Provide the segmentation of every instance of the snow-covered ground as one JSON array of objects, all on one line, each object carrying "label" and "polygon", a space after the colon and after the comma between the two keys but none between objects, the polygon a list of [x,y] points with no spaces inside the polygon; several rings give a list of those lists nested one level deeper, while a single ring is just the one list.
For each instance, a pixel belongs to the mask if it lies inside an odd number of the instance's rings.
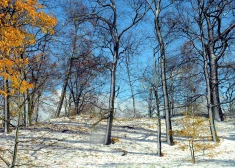
[{"label": "snow-covered ground", "polygon": [[[217,130],[221,141],[216,148],[211,151],[202,151],[196,152],[196,164],[190,163],[190,153],[188,150],[182,151],[179,146],[183,143],[183,138],[178,136],[174,139],[176,143],[173,147],[166,144],[164,120],[162,120],[163,135],[162,138],[163,143],[162,146],[163,157],[156,156],[157,150],[157,123],[156,119],[140,118],[142,119],[115,119],[112,134],[115,139],[115,143],[109,146],[103,145],[104,134],[106,126],[106,122],[102,121],[94,127],[94,123],[99,119],[91,118],[87,115],[74,117],[53,119],[48,122],[35,125],[20,131],[20,137],[18,158],[17,163],[23,167],[28,167],[69,168],[106,167],[153,168],[164,168],[187,167],[199,168],[203,167],[210,168],[235,167],[235,119],[228,119],[224,122],[216,123]],[[7,135],[0,133],[0,150],[13,149],[14,130],[11,134]],[[177,117],[172,121],[173,129],[179,129],[179,125],[175,121],[181,119]],[[5,159],[10,160],[10,153],[7,151],[0,153]],[[0,167],[6,167],[2,161],[0,161]],[[213,152],[213,156],[207,155]]]}]

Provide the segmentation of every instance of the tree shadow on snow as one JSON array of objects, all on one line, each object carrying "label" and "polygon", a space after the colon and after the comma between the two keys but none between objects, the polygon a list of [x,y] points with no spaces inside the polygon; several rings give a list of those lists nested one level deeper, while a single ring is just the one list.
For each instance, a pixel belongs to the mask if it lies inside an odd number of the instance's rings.
[{"label": "tree shadow on snow", "polygon": [[208,159],[200,160],[200,159],[196,161],[199,163],[199,164],[205,162],[209,165],[211,164],[215,164],[217,168],[218,167],[227,167],[232,168],[230,167],[235,167],[235,160],[229,159],[225,160],[215,159]]}]

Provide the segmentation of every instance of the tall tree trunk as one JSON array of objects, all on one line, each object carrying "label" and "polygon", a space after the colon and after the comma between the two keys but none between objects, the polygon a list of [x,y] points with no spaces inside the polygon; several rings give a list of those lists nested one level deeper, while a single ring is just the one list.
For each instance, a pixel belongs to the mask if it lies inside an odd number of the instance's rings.
[{"label": "tall tree trunk", "polygon": [[38,123],[39,112],[40,98],[38,97],[36,101],[37,101],[35,112],[36,114],[35,118],[35,122]]},{"label": "tall tree trunk", "polygon": [[215,120],[219,121],[223,121],[224,119],[220,103],[219,90],[218,83],[218,67],[217,60],[213,58],[210,61],[210,76],[211,78],[210,83],[212,98],[212,112],[213,110]]},{"label": "tall tree trunk", "polygon": [[33,94],[30,96],[28,91],[27,95],[28,93],[28,124],[31,126],[33,123],[33,119],[32,116],[33,118],[34,107],[35,109],[34,105],[35,101],[34,103],[34,94]]},{"label": "tall tree trunk", "polygon": [[[27,88],[27,91],[23,93],[23,126],[26,127],[27,127],[28,121],[28,107],[27,109],[28,105],[28,101],[27,96],[29,96],[29,91]],[[27,81],[27,77],[25,76],[27,76],[25,70],[22,69],[21,71],[22,77],[23,77],[25,81]],[[25,55],[24,51],[23,53],[20,54],[21,59],[24,59]],[[33,75],[33,72],[32,73]]]},{"label": "tall tree trunk", "polygon": [[128,78],[128,82],[130,87],[132,100],[133,109],[134,115],[134,119],[136,116],[136,112],[135,97],[133,85],[131,79],[131,74],[129,64],[129,58],[127,55],[126,61],[126,65]]},{"label": "tall tree trunk", "polygon": [[9,85],[8,80],[3,79],[5,80],[3,80],[4,84],[4,89],[7,95],[4,97],[4,133],[7,134],[10,132],[10,117],[9,102]]},{"label": "tall tree trunk", "polygon": [[[209,117],[210,127],[212,139],[215,143],[217,140],[217,134],[214,120],[214,116],[212,108],[212,95],[211,88],[210,69],[212,68],[208,67],[208,65],[209,57],[206,51],[208,50],[206,48],[207,46],[205,42],[204,35],[203,25],[202,22],[198,22],[198,24],[200,28],[200,34],[202,38],[201,40],[202,44],[202,56],[204,65],[203,67],[204,73],[206,84],[206,90],[207,106]],[[200,18],[202,17],[202,14],[199,14]]]},{"label": "tall tree trunk", "polygon": [[149,118],[152,118],[153,109],[152,108],[152,93],[153,89],[151,87],[149,90],[148,104],[148,112]]},{"label": "tall tree trunk", "polygon": [[161,58],[161,63],[162,83],[164,98],[164,106],[166,118],[166,130],[167,138],[167,142],[169,145],[173,145],[174,144],[173,139],[172,131],[171,118],[171,113],[169,103],[169,98],[168,94],[166,78],[165,63],[165,59]]},{"label": "tall tree trunk", "polygon": [[71,108],[72,104],[71,106],[72,98],[72,94],[70,92],[68,102],[68,116],[72,115],[71,114]]},{"label": "tall tree trunk", "polygon": [[170,93],[171,91],[170,96],[170,100],[171,98],[170,105],[171,116],[174,116],[175,115],[174,104],[174,93],[173,86],[171,86]]},{"label": "tall tree trunk", "polygon": [[69,101],[66,96],[65,94],[65,116],[68,117],[68,101]]},{"label": "tall tree trunk", "polygon": [[27,101],[28,103],[27,94],[28,91],[26,92],[23,94],[24,100],[24,104],[23,108],[24,106],[23,111],[24,109],[23,115],[24,115],[23,119],[23,123],[24,127],[27,127],[28,121],[28,116],[27,112],[28,108],[27,110],[28,105]]},{"label": "tall tree trunk", "polygon": [[162,84],[164,99],[164,106],[166,117],[166,126],[167,142],[169,145],[173,145],[174,144],[173,139],[172,130],[171,119],[169,103],[169,99],[167,87],[166,72],[166,68],[165,51],[165,45],[162,37],[160,24],[159,17],[161,9],[160,4],[161,4],[161,0],[159,0],[157,5],[157,9],[155,13],[155,26],[157,37],[160,47],[160,60],[161,72]]},{"label": "tall tree trunk", "polygon": [[158,151],[158,156],[160,157],[162,156],[161,147],[161,117],[159,103],[158,92],[156,87],[154,90],[154,92],[156,105],[157,115],[158,127],[157,125],[158,131],[157,139],[158,141],[157,145]]},{"label": "tall tree trunk", "polygon": [[[105,139],[105,143],[103,144],[107,145],[110,145],[111,143],[111,134],[113,121],[114,115],[114,105],[115,97],[116,89],[115,91],[116,85],[116,75],[117,59],[117,55],[114,56],[114,61],[112,65],[111,76],[111,86],[110,90],[109,107],[109,114],[107,122],[106,134]],[[117,51],[116,54],[118,53]]]},{"label": "tall tree trunk", "polygon": [[80,102],[76,100],[74,103],[75,105],[75,111],[77,115],[80,113],[79,103]]},{"label": "tall tree trunk", "polygon": [[38,91],[37,99],[36,100],[36,104],[35,102],[36,106],[35,104],[35,110],[34,110],[36,115],[35,120],[36,124],[38,121],[39,112],[40,104],[40,100],[42,93],[42,89]]},{"label": "tall tree trunk", "polygon": [[[18,138],[19,134],[19,130],[21,119],[21,108],[19,108],[18,115],[18,119],[16,128],[15,137],[13,152],[12,156],[12,160],[10,166],[8,167],[13,168],[15,167],[15,165],[17,156],[18,150],[19,136]],[[20,95],[19,93],[18,102],[20,102]]]},{"label": "tall tree trunk", "polygon": [[72,64],[72,58],[70,58],[69,61],[69,65],[68,69],[66,73],[66,76],[64,80],[64,84],[63,85],[61,94],[58,106],[57,105],[56,116],[54,117],[59,117],[60,115],[60,114],[62,107],[64,99],[66,92],[67,87],[70,74],[71,74]]},{"label": "tall tree trunk", "polygon": [[[220,18],[222,13],[225,8],[225,6],[220,8],[217,5],[218,9],[217,10],[213,12],[213,16],[211,15],[212,11],[208,11],[208,9],[202,9],[205,17],[207,26],[208,37],[207,53],[209,58],[210,64],[210,81],[212,100],[212,108],[213,114],[216,120],[218,121],[222,121],[224,120],[220,102],[219,92],[218,83],[218,66],[217,62],[222,56],[226,50],[228,42],[227,35],[235,26],[235,23],[233,23],[226,29],[222,32],[221,31],[221,26],[220,21],[221,23],[221,18]],[[215,35],[215,31],[217,31],[222,44],[221,45],[221,46],[217,48],[220,48],[220,51],[216,54],[216,42],[220,41],[215,39],[217,35]],[[214,25],[218,25],[218,27],[216,26]]]},{"label": "tall tree trunk", "polygon": [[205,56],[204,59],[204,72],[206,81],[207,89],[207,100],[208,112],[210,120],[209,123],[210,121],[210,127],[212,139],[215,143],[216,142],[218,141],[216,129],[214,120],[214,116],[212,108],[212,98],[211,89],[210,84],[211,86],[210,79],[208,69],[208,67],[207,62]]},{"label": "tall tree trunk", "polygon": [[157,145],[158,149],[158,156],[160,157],[162,156],[161,147],[161,117],[159,103],[158,89],[158,85],[157,74],[156,57],[154,53],[154,88],[153,86],[154,90],[155,100],[157,113],[158,125],[158,135],[157,137],[158,141]]}]

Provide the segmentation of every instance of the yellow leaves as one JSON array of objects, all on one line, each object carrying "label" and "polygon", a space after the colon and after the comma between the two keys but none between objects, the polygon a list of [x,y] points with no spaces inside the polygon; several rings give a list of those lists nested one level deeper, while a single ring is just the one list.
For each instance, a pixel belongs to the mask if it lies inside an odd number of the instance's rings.
[{"label": "yellow leaves", "polygon": [[118,138],[112,137],[111,139],[111,143],[114,144],[120,142],[120,139]]},{"label": "yellow leaves", "polygon": [[15,3],[15,7],[16,9],[19,13],[26,12],[30,15],[35,16],[36,14],[35,7],[34,9],[35,2],[34,2],[31,0],[25,0],[27,1],[23,0],[17,0]]},{"label": "yellow leaves", "polygon": [[190,114],[185,113],[185,116],[178,122],[181,123],[183,125],[183,129],[177,132],[179,134],[186,137],[190,137],[197,138],[202,137],[205,132],[209,131],[209,124],[208,120],[202,117],[195,116],[194,114],[188,115]]},{"label": "yellow leaves", "polygon": [[[0,14],[0,52],[4,55],[10,55],[13,50],[18,49],[27,45],[36,44],[35,35],[25,31],[27,24],[27,29],[31,27],[36,27],[44,33],[48,33],[52,34],[54,33],[53,28],[57,24],[57,20],[53,17],[39,10],[43,8],[43,6],[39,4],[37,0],[1,0],[0,5],[1,8],[5,8],[7,7],[12,9],[6,10],[2,10],[6,12]],[[10,12],[13,11],[15,12]]]},{"label": "yellow leaves", "polygon": [[7,95],[8,94],[4,91],[0,90],[0,95],[4,95],[5,98]]},{"label": "yellow leaves", "polygon": [[[26,21],[29,25],[38,27],[42,29],[51,29],[57,24],[57,20],[53,17],[47,14],[42,11],[38,11],[38,9],[42,9],[44,7],[38,3],[37,0],[19,0],[15,2],[16,9],[20,15],[21,14],[24,13],[24,18],[27,18]],[[24,20],[23,23],[25,23]]]},{"label": "yellow leaves", "polygon": [[[32,88],[34,86],[23,79],[22,70],[24,70],[28,63],[28,59],[24,59],[16,58],[12,60],[6,59],[7,58],[0,60],[0,68],[1,66],[0,72],[0,76],[4,77],[4,79],[9,81],[10,85],[8,89],[9,89],[9,93],[10,95],[14,95],[16,93],[23,93],[28,89]],[[5,91],[0,91],[0,94],[7,96],[7,92]],[[6,88],[5,89],[6,91]]]},{"label": "yellow leaves", "polygon": [[54,34],[54,32],[53,27],[56,26],[57,22],[58,21],[54,18],[48,15],[42,11],[41,10],[38,14],[37,19],[36,26],[42,27],[41,28],[44,33],[47,33]]},{"label": "yellow leaves", "polygon": [[29,89],[33,87],[33,85],[24,80],[20,78],[20,74],[13,76],[10,77],[11,83],[11,89],[12,87],[11,95],[14,95],[15,93],[15,91],[17,91],[22,94],[23,93],[28,89]]},{"label": "yellow leaves", "polygon": [[31,45],[36,43],[36,37],[32,34],[25,33],[25,37],[24,42],[25,45]]},{"label": "yellow leaves", "polygon": [[7,27],[0,27],[0,34],[1,38],[0,41],[0,45],[1,51],[2,51],[8,55],[9,55],[10,50],[11,52],[12,47],[18,47],[22,45],[23,43],[23,41],[25,37],[23,33],[19,30],[13,27],[9,27],[11,26]]},{"label": "yellow leaves", "polygon": [[213,143],[208,141],[208,137],[211,137],[210,133],[209,124],[209,120],[203,117],[199,117],[192,113],[192,114],[185,113],[184,117],[177,121],[178,123],[182,125],[183,128],[180,130],[174,131],[175,135],[182,136],[184,137],[186,142],[184,143],[180,143],[179,145],[180,149],[184,151],[184,150],[189,149],[193,163],[195,163],[195,153],[198,152],[203,152],[203,155],[205,150],[212,150],[217,146],[214,144],[210,144]]},{"label": "yellow leaves", "polygon": [[9,3],[11,0],[1,0],[0,3],[0,7],[4,7],[3,8],[7,7]]},{"label": "yellow leaves", "polygon": [[[38,0],[0,0],[0,8],[2,9],[2,13],[0,15],[0,74],[5,80],[9,80],[10,85],[7,93],[5,90],[0,92],[0,94],[4,95],[8,94],[23,93],[28,89],[33,87],[31,84],[24,80],[22,74],[25,73],[28,62],[28,59],[22,59],[18,58],[24,51],[25,47],[36,43],[36,39],[35,34],[29,32],[28,30],[35,27],[45,33],[54,33],[53,28],[57,24],[57,20],[53,17],[47,14],[42,11],[43,6],[38,3]],[[4,10],[5,7],[8,10]]]}]

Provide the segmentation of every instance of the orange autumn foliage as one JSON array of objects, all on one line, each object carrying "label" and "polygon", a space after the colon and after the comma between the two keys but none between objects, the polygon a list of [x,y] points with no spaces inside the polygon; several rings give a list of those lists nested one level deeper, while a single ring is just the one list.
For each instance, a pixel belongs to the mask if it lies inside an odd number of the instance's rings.
[{"label": "orange autumn foliage", "polygon": [[[13,95],[17,92],[22,94],[23,93],[28,89],[32,88],[33,86],[33,85],[24,80],[20,71],[24,70],[24,68],[28,63],[28,59],[23,59],[17,58],[13,60],[10,60],[5,58],[1,60],[0,61],[0,76],[3,76],[4,80],[6,80],[11,81],[10,85],[11,91],[10,89],[10,93],[7,94]],[[0,94],[2,94],[6,97],[7,93],[6,89],[4,90],[0,90]]]},{"label": "orange autumn foliage", "polygon": [[25,47],[36,43],[36,39],[35,34],[29,32],[33,29],[39,30],[43,33],[48,33],[52,34],[54,33],[53,29],[57,23],[57,19],[47,14],[43,10],[44,6],[38,3],[38,0],[1,0],[0,3],[0,59],[0,75],[10,82],[10,88],[4,88],[0,93],[6,95],[6,89],[10,90],[10,94],[14,94],[16,90],[19,94],[25,92],[27,88],[31,88],[33,86],[26,81],[22,76],[22,72],[26,73],[25,69],[28,64],[28,59],[22,58],[19,56],[24,53]]},{"label": "orange autumn foliage", "polygon": [[53,34],[53,27],[57,24],[57,20],[53,17],[43,12],[43,6],[38,3],[37,0],[0,0],[0,8],[1,12],[0,17],[0,45],[1,55],[4,54],[5,56],[11,54],[10,52],[13,50],[18,49],[26,45],[35,44],[35,35],[30,33],[28,29],[33,27],[41,29],[45,33],[49,33]]},{"label": "orange autumn foliage", "polygon": [[181,118],[176,122],[183,127],[181,128],[183,129],[177,130],[173,133],[178,136],[181,136],[185,138],[185,141],[180,143],[179,145],[180,149],[185,150],[189,150],[191,155],[191,160],[195,165],[196,161],[196,154],[200,152],[204,154],[207,149],[208,153],[209,151],[208,156],[211,156],[211,153],[216,153],[212,150],[220,143],[216,143],[210,142],[211,138],[210,131],[209,119],[199,116],[198,116],[191,112],[185,112],[183,118]]}]

